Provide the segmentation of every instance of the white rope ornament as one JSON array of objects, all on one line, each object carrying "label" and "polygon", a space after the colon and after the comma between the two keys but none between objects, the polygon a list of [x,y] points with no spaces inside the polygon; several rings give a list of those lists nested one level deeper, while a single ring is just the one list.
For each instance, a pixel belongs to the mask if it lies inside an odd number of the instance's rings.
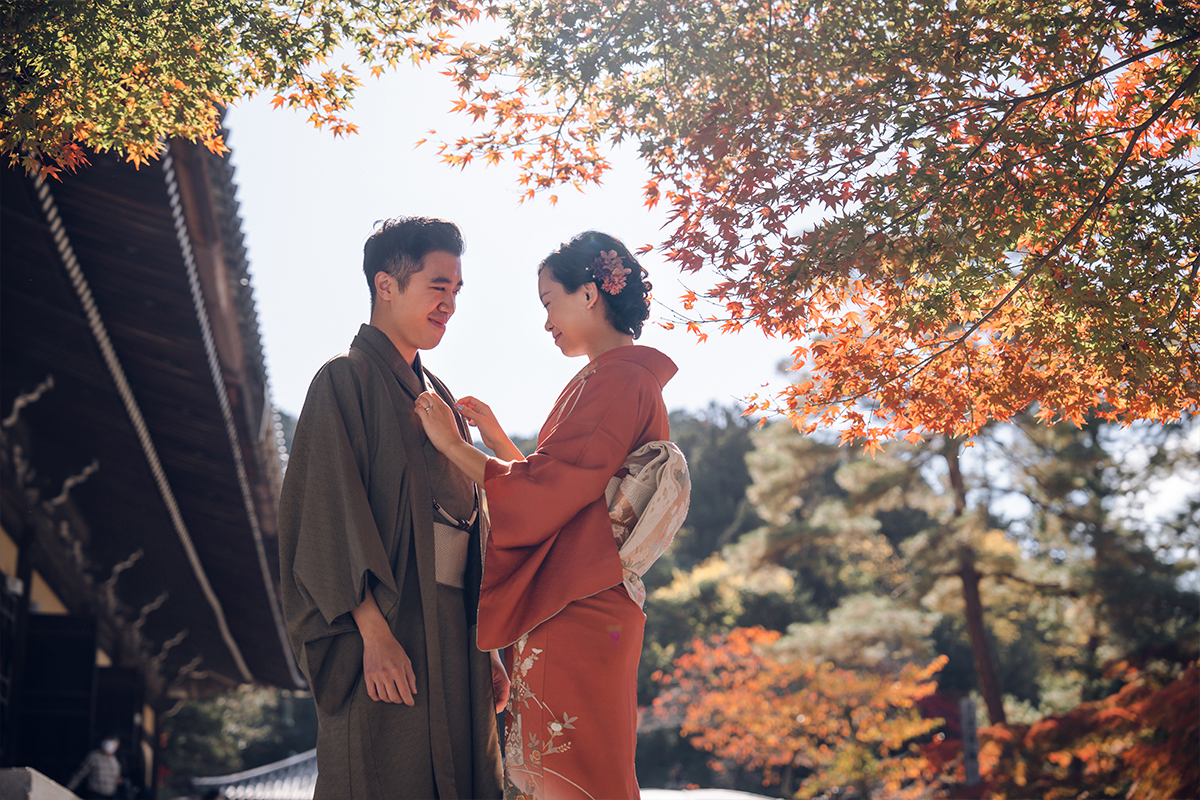
[{"label": "white rope ornament", "polygon": [[253,677],[230,630],[221,604],[210,584],[161,463],[147,426],[99,313],[89,286],[67,235],[49,187],[39,175],[35,183],[41,204],[63,264],[84,310],[87,321],[133,426],[172,523],[198,584],[215,617],[220,635],[244,681],[252,683]]},{"label": "white rope ornament", "polygon": [[[173,158],[169,153],[163,157],[163,168],[178,240],[186,269],[195,312],[198,320],[214,386],[223,417],[245,510],[251,529],[260,568],[278,638],[284,653],[290,676],[296,686],[305,686],[305,681],[298,670],[282,615],[281,605],[275,590],[273,573],[268,563],[259,520],[248,478],[216,347],[185,219]],[[269,405],[269,396],[264,398],[264,412]]]}]

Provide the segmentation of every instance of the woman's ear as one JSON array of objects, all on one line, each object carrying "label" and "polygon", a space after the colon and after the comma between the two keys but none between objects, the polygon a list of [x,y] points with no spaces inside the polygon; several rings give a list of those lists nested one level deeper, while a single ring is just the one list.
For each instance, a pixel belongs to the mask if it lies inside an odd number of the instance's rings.
[{"label": "woman's ear", "polygon": [[587,282],[582,287],[585,293],[584,299],[586,308],[590,310],[594,307],[599,297],[598,292],[598,288],[594,282]]}]

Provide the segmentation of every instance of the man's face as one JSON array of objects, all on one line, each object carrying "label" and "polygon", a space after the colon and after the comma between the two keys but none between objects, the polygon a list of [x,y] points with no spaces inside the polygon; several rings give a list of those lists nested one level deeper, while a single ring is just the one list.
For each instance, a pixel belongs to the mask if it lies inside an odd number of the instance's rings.
[{"label": "man's face", "polygon": [[431,349],[439,344],[446,330],[446,326],[456,307],[456,297],[462,286],[461,259],[449,253],[434,251],[424,257],[421,270],[410,277],[406,288],[401,292],[394,277],[380,272],[376,276],[377,300],[371,322],[387,334],[405,359],[411,364],[418,350]]}]

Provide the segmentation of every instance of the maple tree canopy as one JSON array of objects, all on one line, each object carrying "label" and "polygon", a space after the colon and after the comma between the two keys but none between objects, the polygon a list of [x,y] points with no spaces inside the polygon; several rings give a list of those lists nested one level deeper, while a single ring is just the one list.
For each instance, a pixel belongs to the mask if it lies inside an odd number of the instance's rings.
[{"label": "maple tree canopy", "polygon": [[462,93],[456,108],[481,122],[485,131],[441,146],[450,163],[511,158],[521,167],[528,192],[600,181],[609,145],[632,139],[651,174],[645,201],[670,206],[665,255],[687,272],[711,265],[723,276],[708,294],[724,311],[687,323],[702,336],[704,321],[730,332],[750,323],[794,343],[796,383],[777,398],[753,397],[754,410],[780,409],[804,430],[837,424],[846,439],[972,434],[990,419],[1007,419],[1035,403],[1041,418],[1171,419],[1197,410],[1200,393],[1200,315],[1195,302],[1200,261],[1200,184],[1197,179],[1197,129],[1200,110],[1200,2],[1193,0],[1039,3],[1022,0],[837,0],[830,2],[690,0],[546,0],[507,6],[508,33],[491,44],[459,46],[449,69]]},{"label": "maple tree canopy", "polygon": [[339,53],[356,54],[374,76],[405,58],[420,64],[445,51],[452,28],[480,17],[477,3],[454,0],[272,0],[138,0],[134,2],[13,0],[0,10],[0,153],[27,170],[48,175],[87,164],[84,146],[97,151],[114,150],[136,164],[158,157],[168,136],[198,141],[216,152],[224,152],[219,123],[220,107],[262,91],[272,92],[275,105],[309,110],[311,123],[341,136],[356,131],[343,117],[359,83],[351,67],[325,68],[326,60]]},{"label": "maple tree canopy", "polygon": [[920,779],[931,771],[913,744],[944,725],[943,718],[924,719],[916,703],[936,691],[935,675],[946,665],[947,656],[939,656],[924,667],[909,662],[893,673],[839,669],[830,661],[818,664],[774,655],[771,647],[780,641],[780,632],[740,627],[706,642],[696,637],[670,673],[657,673],[655,677],[669,688],[653,702],[657,713],[683,705],[682,735],[714,756],[764,770],[764,785],[773,782],[778,772],[801,765],[808,773],[795,797],[810,798],[853,785],[864,798],[880,787],[887,796],[916,798],[928,793],[928,784]]}]

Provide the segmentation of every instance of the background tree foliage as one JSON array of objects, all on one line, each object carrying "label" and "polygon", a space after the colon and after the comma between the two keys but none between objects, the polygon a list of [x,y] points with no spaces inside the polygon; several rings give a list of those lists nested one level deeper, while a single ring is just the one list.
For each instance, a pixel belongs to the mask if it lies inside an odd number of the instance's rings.
[{"label": "background tree foliage", "polygon": [[228,774],[268,764],[315,747],[317,734],[316,708],[310,693],[246,686],[224,695],[180,705],[162,720],[159,786],[164,797],[192,797],[190,778]]},{"label": "background tree foliage", "polygon": [[[1008,424],[989,424],[961,458],[956,490],[942,441],[889,443],[871,457],[863,446],[837,446],[778,422],[757,430],[710,410],[704,417],[676,414],[671,421],[682,442],[746,438],[748,446],[699,453],[685,449],[694,473],[737,472],[734,453],[742,451],[748,475],[742,491],[759,525],[729,536],[720,547],[655,578],[648,601],[644,671],[639,701],[648,706],[639,737],[639,777],[646,786],[716,785],[786,795],[839,792],[838,796],[950,790],[963,780],[958,699],[979,696],[986,797],[1041,797],[1053,787],[1134,796],[1139,774],[1164,776],[1184,787],[1196,787],[1194,757],[1200,750],[1200,730],[1189,711],[1143,716],[1151,704],[1200,692],[1193,664],[1200,653],[1200,600],[1197,583],[1200,530],[1196,514],[1200,451],[1195,424],[1122,426],[1100,420],[1044,427],[1028,412]],[[848,742],[795,722],[844,718],[836,710],[870,706],[871,685],[921,691],[913,707],[882,712],[888,724],[914,733],[898,748],[852,731]],[[997,696],[989,703],[971,633],[962,572],[963,549],[970,551],[981,627]],[[1185,490],[1148,509],[1148,504],[1172,475]],[[821,713],[784,715],[791,702],[815,702]],[[861,757],[837,763],[834,754],[862,747]],[[703,517],[692,514],[687,526],[704,527]]]},{"label": "background tree foliage", "polygon": [[689,653],[676,660],[673,672],[661,679],[671,687],[657,704],[687,704],[682,730],[697,747],[754,768],[762,768],[766,782],[780,781],[785,797],[793,794],[792,772],[799,766],[807,772],[795,796],[809,799],[827,790],[849,786],[865,798],[877,787],[890,792],[892,797],[919,796],[902,791],[929,770],[912,743],[941,726],[942,719],[923,719],[915,703],[937,689],[931,678],[946,661],[942,656],[923,669],[909,663],[894,672],[858,671],[837,668],[831,661],[819,664],[793,659],[779,660],[769,651],[781,634],[757,628],[739,628],[708,643],[696,639]]},{"label": "background tree foliage", "polygon": [[838,422],[844,438],[975,434],[988,420],[1012,418],[1036,400],[1039,419],[1173,419],[1200,404],[1200,313],[1195,302],[1200,261],[1200,184],[1197,160],[1200,102],[1200,5],[1194,0],[1121,0],[1055,3],[1008,0],[782,2],[540,0],[506,5],[507,33],[495,42],[457,48],[452,71],[462,92],[458,108],[481,122],[482,132],[442,146],[451,163],[511,158],[522,168],[529,191],[600,181],[610,145],[631,139],[653,176],[646,188],[647,204],[668,203],[671,229],[662,249],[685,271],[713,265],[723,276],[709,294],[724,312],[704,317],[730,331],[751,323],[794,342],[799,381],[779,399],[761,398],[759,408],[782,410],[806,431]]},{"label": "background tree foliage", "polygon": [[157,157],[167,136],[199,141],[218,152],[223,150],[218,117],[222,106],[265,90],[273,94],[275,105],[309,110],[311,122],[340,136],[356,129],[342,117],[359,82],[350,66],[328,67],[327,59],[351,51],[375,74],[406,59],[420,64],[443,52],[452,28],[478,18],[482,4],[444,0],[405,2],[398,0],[129,0],[60,0],[3,0],[0,4],[0,152],[13,164],[20,162],[26,169],[50,174],[87,164],[86,149],[117,151],[136,164]]},{"label": "background tree foliage", "polygon": [[1194,711],[1200,706],[1200,676],[1194,663],[1185,670],[1176,665],[1155,664],[1151,669],[1139,669],[1123,662],[1114,665],[1110,671],[1120,690],[1099,700],[1084,703],[1064,714],[1050,716],[1036,722],[995,727],[982,731],[980,766],[992,798],[1038,797],[1053,800],[1091,796],[1098,790],[1110,796],[1141,800],[1193,797],[1200,791],[1200,764],[1195,757],[1200,735],[1200,721]]}]

